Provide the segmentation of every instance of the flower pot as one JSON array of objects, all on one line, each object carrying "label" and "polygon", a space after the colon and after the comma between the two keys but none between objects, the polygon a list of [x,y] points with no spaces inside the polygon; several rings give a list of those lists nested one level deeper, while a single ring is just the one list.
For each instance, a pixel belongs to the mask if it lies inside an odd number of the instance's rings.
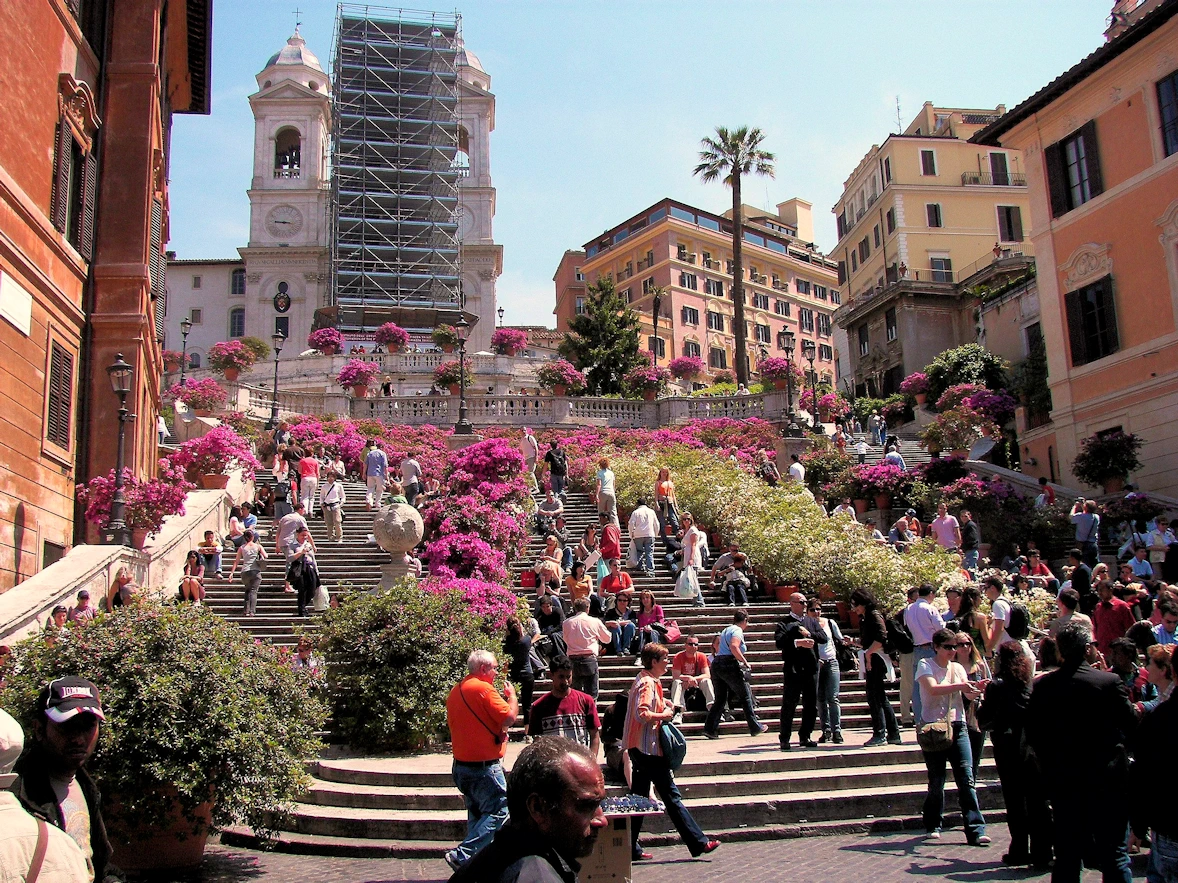
[{"label": "flower pot", "polygon": [[514,347],[504,347],[502,354],[508,357],[514,357],[518,350]]},{"label": "flower pot", "polygon": [[354,384],[352,387],[353,394],[355,398],[364,398],[368,397],[368,386],[365,384]]},{"label": "flower pot", "polygon": [[989,559],[992,546],[990,543],[979,543],[978,552],[979,550],[979,561]]},{"label": "flower pot", "polygon": [[441,349],[443,353],[450,354],[455,351],[455,344],[442,344]]},{"label": "flower pot", "polygon": [[211,417],[213,413],[212,409],[206,408],[194,408],[193,410],[195,415],[198,417]]},{"label": "flower pot", "polygon": [[892,500],[890,494],[883,493],[881,494],[875,494],[874,501],[877,509],[882,511],[890,508]]},{"label": "flower pot", "polygon": [[563,397],[567,395],[567,386],[559,384],[553,386],[553,394],[559,397]]},{"label": "flower pot", "polygon": [[239,369],[230,367],[224,370],[224,378],[228,381],[233,382],[238,380],[240,372]]},{"label": "flower pot", "polygon": [[1124,477],[1107,477],[1102,482],[1105,494],[1111,494],[1120,492],[1124,489],[1125,481]]},{"label": "flower pot", "polygon": [[134,549],[139,550],[144,550],[148,536],[150,532],[150,528],[132,528],[131,533],[131,544]]},{"label": "flower pot", "polygon": [[796,586],[784,585],[774,586],[774,593],[777,601],[781,603],[788,603],[790,597],[796,590]]},{"label": "flower pot", "polygon": [[869,505],[866,499],[859,498],[852,501],[857,515],[864,515],[868,510]]},{"label": "flower pot", "polygon": [[709,542],[712,548],[721,548],[725,545],[722,538],[718,533],[713,531],[709,533]]},{"label": "flower pot", "polygon": [[821,602],[830,602],[835,600],[835,593],[831,586],[827,584],[825,584],[819,587],[818,596]]},{"label": "flower pot", "polygon": [[643,392],[643,399],[648,402],[655,401],[657,397],[657,389],[644,389]]},{"label": "flower pot", "polygon": [[835,603],[838,620],[841,623],[849,622],[849,617],[850,611],[849,602],[841,600],[836,600]]},{"label": "flower pot", "polygon": [[449,391],[451,395],[456,396],[460,395],[460,384],[456,383],[448,385]]},{"label": "flower pot", "polygon": [[927,393],[917,393],[914,397],[918,407],[925,405],[927,398]]},{"label": "flower pot", "polygon": [[775,389],[780,390],[786,390],[789,382],[785,379],[773,379],[773,385]]},{"label": "flower pot", "polygon": [[224,474],[203,474],[199,476],[200,485],[205,489],[226,489],[229,480],[229,476]]},{"label": "flower pot", "polygon": [[198,867],[202,861],[210,831],[212,802],[200,804],[194,812],[196,816],[197,833],[193,834],[193,826],[184,820],[177,802],[163,822],[141,828],[124,828],[119,822],[117,814],[118,798],[116,794],[111,801],[109,825],[113,849],[112,864],[126,871],[138,872],[189,869]]},{"label": "flower pot", "polygon": [[321,351],[322,354],[329,357],[338,354],[339,350],[339,347],[333,345],[324,347]]},{"label": "flower pot", "polygon": [[968,449],[964,448],[960,448],[958,449],[952,449],[951,455],[956,458],[963,459],[967,457],[968,453]]}]

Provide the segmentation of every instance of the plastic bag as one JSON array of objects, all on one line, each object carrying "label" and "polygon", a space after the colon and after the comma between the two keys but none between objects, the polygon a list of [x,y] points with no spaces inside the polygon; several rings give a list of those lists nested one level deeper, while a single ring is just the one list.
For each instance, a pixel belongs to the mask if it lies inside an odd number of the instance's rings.
[{"label": "plastic bag", "polygon": [[693,567],[685,567],[681,572],[676,582],[674,592],[675,596],[681,598],[696,598],[699,594],[699,585],[698,578]]}]

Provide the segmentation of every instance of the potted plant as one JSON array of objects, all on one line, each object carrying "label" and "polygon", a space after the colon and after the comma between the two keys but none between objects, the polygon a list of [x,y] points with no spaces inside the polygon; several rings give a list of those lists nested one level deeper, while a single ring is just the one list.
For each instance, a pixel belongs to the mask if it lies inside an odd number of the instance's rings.
[{"label": "potted plant", "polygon": [[455,349],[460,341],[460,337],[457,331],[453,326],[446,324],[442,324],[437,326],[431,334],[431,340],[442,349],[443,353],[452,353]]},{"label": "potted plant", "polygon": [[1167,506],[1152,498],[1148,493],[1135,491],[1109,500],[1103,506],[1103,513],[1106,520],[1109,524],[1117,524],[1121,522],[1128,522],[1132,524],[1138,521],[1148,522],[1167,512]]},{"label": "potted plant", "polygon": [[255,363],[269,360],[272,354],[272,349],[269,344],[258,337],[250,335],[240,338],[241,343],[254,354]]},{"label": "potted plant", "polygon": [[856,465],[851,469],[849,478],[853,497],[874,500],[878,509],[883,510],[890,508],[893,497],[908,487],[909,481],[905,471],[898,466],[886,463],[871,465]]},{"label": "potted plant", "polygon": [[829,422],[844,416],[850,412],[850,405],[838,392],[829,392],[819,397],[818,406],[821,417],[824,422]]},{"label": "potted plant", "polygon": [[887,402],[881,409],[881,415],[887,427],[892,428],[899,426],[907,422],[908,410],[908,404],[903,398],[896,400]]},{"label": "potted plant", "polygon": [[640,393],[646,401],[654,401],[660,391],[664,389],[670,377],[669,370],[653,364],[649,364],[634,369],[624,376],[623,385],[634,394]]},{"label": "potted plant", "polygon": [[387,322],[377,328],[374,335],[376,343],[385,346],[390,353],[400,352],[409,343],[409,333],[393,322]]},{"label": "potted plant", "polygon": [[577,394],[586,388],[586,376],[565,359],[555,359],[547,362],[538,368],[536,372],[537,379],[543,388],[548,389],[558,396],[563,396],[570,393]]},{"label": "potted plant", "polygon": [[912,396],[915,400],[918,408],[928,400],[928,375],[921,371],[914,371],[900,382],[900,392],[907,396]]},{"label": "potted plant", "polygon": [[1103,486],[1105,493],[1115,493],[1121,491],[1130,473],[1140,468],[1142,464],[1137,456],[1143,444],[1143,440],[1134,434],[1117,431],[1090,436],[1081,441],[1080,450],[1073,461],[1073,472],[1081,481],[1093,486]]},{"label": "potted plant", "polygon": [[331,327],[325,327],[313,331],[309,336],[307,341],[309,346],[324,355],[331,356],[341,351],[344,344],[344,337],[338,329]]},{"label": "potted plant", "polygon": [[337,381],[340,386],[346,388],[351,388],[356,398],[365,398],[368,394],[368,388],[374,379],[380,375],[382,369],[378,363],[365,361],[360,359],[350,359],[344,364],[337,377]]},{"label": "potted plant", "polygon": [[510,357],[526,347],[528,342],[528,336],[526,332],[516,328],[499,327],[492,333],[491,344],[496,353]]},{"label": "potted plant", "polygon": [[244,481],[252,481],[260,464],[256,458],[249,442],[228,425],[223,424],[212,429],[207,433],[180,446],[168,459],[172,466],[196,477],[204,489],[222,489],[226,487],[231,472],[240,468]]},{"label": "potted plant", "polygon": [[693,379],[702,375],[705,370],[705,365],[702,359],[696,356],[680,356],[670,362],[668,368],[672,377],[679,379]]},{"label": "potted plant", "polygon": [[788,381],[792,378],[795,385],[799,385],[803,378],[802,369],[785,358],[777,357],[771,357],[761,360],[758,366],[759,372],[763,380],[771,381],[776,389],[783,390],[787,388]]},{"label": "potted plant", "polygon": [[210,417],[215,409],[226,402],[228,397],[226,391],[212,378],[197,380],[188,377],[183,384],[178,383],[169,388],[167,395],[168,400],[182,402],[200,417]]},{"label": "potted plant", "polygon": [[[124,518],[132,534],[133,548],[142,549],[148,537],[158,533],[166,519],[173,515],[184,515],[186,495],[195,486],[186,480],[184,470],[175,467],[166,460],[160,460],[160,476],[149,479],[137,479],[127,467],[123,473],[123,488],[125,500]],[[77,490],[77,499],[85,507],[85,520],[103,530],[109,525],[112,502],[115,494],[115,472],[113,468],[107,475],[96,476]]]},{"label": "potted plant", "polygon": [[712,382],[717,385],[724,384],[733,384],[735,381],[735,376],[732,371],[725,369],[719,369],[712,373]]},{"label": "potted plant", "polygon": [[208,350],[208,363],[213,369],[222,373],[228,381],[237,381],[240,371],[247,370],[256,362],[256,355],[239,339],[215,343]]},{"label": "potted plant", "polygon": [[162,359],[165,370],[169,372],[179,369],[183,361],[184,356],[181,352],[172,350],[164,350],[162,353]]},{"label": "potted plant", "polygon": [[972,383],[960,383],[950,387],[936,400],[937,411],[944,412],[968,403],[969,399],[976,394],[987,390],[983,386]]},{"label": "potted plant", "polygon": [[464,372],[458,360],[451,360],[441,364],[435,369],[434,380],[436,385],[449,388],[451,394],[456,395],[460,393],[460,383],[464,381],[468,387],[473,381],[473,376],[467,367]]},{"label": "potted plant", "polygon": [[961,405],[943,412],[921,432],[921,440],[930,452],[952,451],[954,456],[964,457],[973,443],[985,433],[997,439],[1001,434],[999,428],[979,413],[965,405]]},{"label": "potted plant", "polygon": [[199,865],[209,833],[225,825],[244,824],[262,832],[272,831],[273,820],[311,783],[304,767],[322,748],[315,735],[326,719],[326,707],[320,699],[320,678],[290,668],[287,651],[263,643],[206,608],[142,600],[91,620],[72,623],[68,640],[48,642],[35,635],[16,645],[0,671],[0,703],[29,728],[36,713],[36,697],[44,682],[68,673],[85,677],[98,685],[105,716],[95,754],[87,766],[104,795],[105,817],[114,847],[113,864],[128,872]]}]

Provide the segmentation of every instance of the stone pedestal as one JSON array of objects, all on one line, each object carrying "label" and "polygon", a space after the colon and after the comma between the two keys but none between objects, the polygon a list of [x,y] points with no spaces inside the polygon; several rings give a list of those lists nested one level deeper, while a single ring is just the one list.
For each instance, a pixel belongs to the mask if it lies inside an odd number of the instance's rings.
[{"label": "stone pedestal", "polygon": [[382,578],[379,589],[389,589],[409,572],[407,555],[421,540],[424,534],[424,525],[420,514],[415,508],[405,503],[394,503],[381,509],[375,517],[373,531],[376,543],[393,557],[391,563],[381,566]]},{"label": "stone pedestal", "polygon": [[457,451],[481,441],[485,439],[476,433],[466,435],[452,434],[446,438],[446,443],[449,450],[453,451]]},{"label": "stone pedestal", "polygon": [[779,469],[786,478],[786,471],[791,461],[790,458],[792,454],[796,454],[800,457],[806,453],[815,445],[812,437],[792,438],[779,437],[775,442],[776,462]]}]

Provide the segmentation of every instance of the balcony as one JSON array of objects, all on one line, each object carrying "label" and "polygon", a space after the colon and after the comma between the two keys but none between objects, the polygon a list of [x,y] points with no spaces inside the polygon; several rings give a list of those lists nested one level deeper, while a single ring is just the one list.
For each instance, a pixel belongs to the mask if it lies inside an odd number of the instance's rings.
[{"label": "balcony", "polygon": [[301,169],[297,166],[286,166],[284,167],[278,167],[274,169],[273,177],[276,179],[299,179],[301,176]]},{"label": "balcony", "polygon": [[997,186],[1026,187],[1026,178],[1024,173],[1009,172],[995,176],[987,173],[975,172],[963,172],[961,177],[962,185],[967,186]]}]

